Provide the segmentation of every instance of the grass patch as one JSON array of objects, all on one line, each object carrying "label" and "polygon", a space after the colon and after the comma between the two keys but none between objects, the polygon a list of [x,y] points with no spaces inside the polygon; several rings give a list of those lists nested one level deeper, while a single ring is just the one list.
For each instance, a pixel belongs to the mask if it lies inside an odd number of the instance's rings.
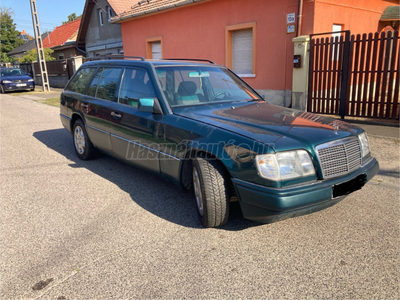
[{"label": "grass patch", "polygon": [[11,92],[7,92],[7,95],[14,96],[30,95],[34,95],[42,92],[34,91],[13,91]]},{"label": "grass patch", "polygon": [[37,102],[42,103],[53,106],[58,107],[60,106],[60,98],[58,97],[54,97],[56,98],[51,98],[40,100],[34,100]]}]

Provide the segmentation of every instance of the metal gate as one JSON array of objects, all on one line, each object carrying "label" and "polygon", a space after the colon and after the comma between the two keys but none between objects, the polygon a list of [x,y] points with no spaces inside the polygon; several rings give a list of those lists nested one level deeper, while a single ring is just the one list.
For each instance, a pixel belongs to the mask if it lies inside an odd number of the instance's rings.
[{"label": "metal gate", "polygon": [[[309,84],[308,101],[308,111],[323,114],[335,114],[343,117],[348,116],[389,119],[399,119],[399,35],[398,31],[350,36],[350,31],[341,31],[339,36],[332,36],[333,33],[326,33],[310,35],[310,44]],[[314,38],[323,35],[330,35],[330,37]]]}]

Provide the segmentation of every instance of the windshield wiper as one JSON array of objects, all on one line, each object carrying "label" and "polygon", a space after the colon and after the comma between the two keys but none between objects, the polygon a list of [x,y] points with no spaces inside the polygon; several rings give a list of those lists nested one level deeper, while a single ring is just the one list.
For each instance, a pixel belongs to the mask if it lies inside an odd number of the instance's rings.
[{"label": "windshield wiper", "polygon": [[257,101],[257,102],[261,101],[265,101],[266,100],[261,98],[258,98],[254,99],[246,99],[246,102],[250,102]]}]

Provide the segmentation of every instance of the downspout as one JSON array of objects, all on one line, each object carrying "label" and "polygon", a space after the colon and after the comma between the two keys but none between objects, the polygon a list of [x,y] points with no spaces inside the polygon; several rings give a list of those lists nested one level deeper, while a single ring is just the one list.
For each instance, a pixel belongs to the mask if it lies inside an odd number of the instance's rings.
[{"label": "downspout", "polygon": [[303,4],[304,6],[303,0],[299,0],[298,16],[297,21],[297,33],[296,35],[297,37],[301,35],[302,22],[303,18]]},{"label": "downspout", "polygon": [[79,48],[77,47],[79,46],[75,46],[75,48],[79,51],[83,53],[87,56],[88,55],[87,52]]}]

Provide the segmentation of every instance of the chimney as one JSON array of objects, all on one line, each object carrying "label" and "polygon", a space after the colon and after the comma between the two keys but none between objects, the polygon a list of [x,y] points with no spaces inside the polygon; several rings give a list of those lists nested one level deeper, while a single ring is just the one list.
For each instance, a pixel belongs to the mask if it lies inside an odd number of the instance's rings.
[{"label": "chimney", "polygon": [[24,29],[21,33],[21,35],[26,35],[26,31]]}]

